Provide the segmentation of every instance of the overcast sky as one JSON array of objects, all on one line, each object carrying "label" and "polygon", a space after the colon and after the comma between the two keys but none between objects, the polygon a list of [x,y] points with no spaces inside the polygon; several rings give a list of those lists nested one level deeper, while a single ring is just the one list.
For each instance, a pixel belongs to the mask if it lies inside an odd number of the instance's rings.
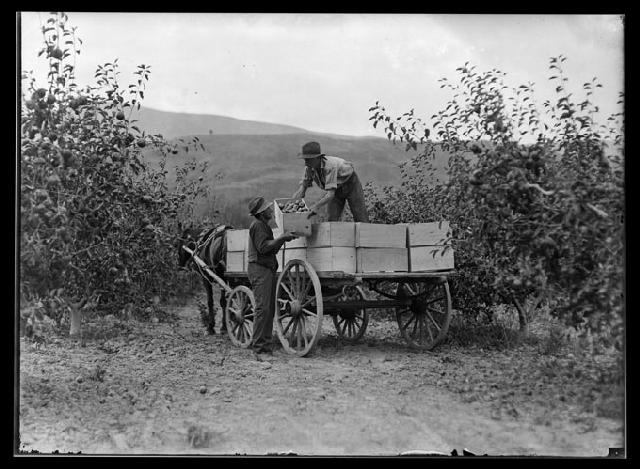
[{"label": "overcast sky", "polygon": [[[292,125],[315,131],[352,135],[382,135],[370,125],[368,108],[379,99],[392,114],[400,114],[414,107],[419,116],[427,118],[442,108],[450,97],[437,81],[441,77],[456,78],[455,69],[468,61],[482,71],[497,68],[507,73],[507,83],[515,86],[533,81],[541,101],[550,97],[553,86],[549,80],[548,60],[551,56],[566,55],[565,69],[579,96],[582,84],[597,75],[604,87],[596,98],[605,113],[616,112],[617,93],[623,91],[624,27],[619,15],[551,15],[281,14],[141,13],[67,13],[84,44],[76,65],[79,84],[95,84],[93,76],[97,65],[119,59],[122,81],[127,83],[139,63],[153,66],[143,105],[161,110],[211,114]],[[48,18],[47,13],[26,12],[21,15],[22,41],[22,70],[42,71],[47,63],[37,56],[42,38],[39,28]]]}]

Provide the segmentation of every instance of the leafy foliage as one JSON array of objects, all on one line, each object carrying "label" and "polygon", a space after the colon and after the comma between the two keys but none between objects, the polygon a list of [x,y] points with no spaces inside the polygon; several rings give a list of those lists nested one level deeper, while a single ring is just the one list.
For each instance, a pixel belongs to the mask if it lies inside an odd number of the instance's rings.
[{"label": "leafy foliage", "polygon": [[[134,73],[134,83],[124,88],[119,81],[118,60],[98,66],[95,74],[96,86],[79,86],[74,79],[75,61],[80,51],[81,40],[63,12],[50,15],[42,29],[43,46],[39,53],[48,63],[48,84],[40,88],[31,72],[23,74],[21,111],[20,210],[20,254],[21,298],[26,301],[53,296],[68,301],[95,296],[100,308],[115,312],[127,305],[129,309],[141,307],[157,295],[167,298],[172,292],[178,279],[175,264],[175,241],[178,231],[178,221],[191,218],[193,204],[208,193],[202,179],[193,174],[207,169],[193,164],[178,169],[174,188],[170,192],[166,182],[166,157],[177,152],[177,146],[170,144],[160,135],[148,135],[136,126],[134,114],[143,99],[151,67],[141,64]],[[162,153],[165,161],[154,169],[145,163],[141,155],[142,148],[152,146]],[[186,147],[200,145],[195,137]]]},{"label": "leafy foliage", "polygon": [[[561,56],[550,59],[557,100],[543,102],[542,111],[536,103],[533,82],[510,89],[504,82],[505,74],[495,69],[480,74],[468,63],[457,69],[461,79],[456,83],[441,79],[441,86],[454,94],[446,108],[431,116],[431,130],[411,111],[393,119],[378,102],[370,110],[374,126],[383,128],[389,140],[405,144],[407,150],[418,150],[418,145],[427,144],[401,167],[403,181],[401,188],[366,186],[372,220],[388,223],[447,220],[451,222],[458,275],[453,282],[455,307],[474,317],[489,312],[492,306],[501,303],[511,304],[519,311],[522,325],[544,300],[551,302],[556,315],[570,324],[596,332],[611,342],[621,346],[623,321],[623,229],[624,225],[623,146],[624,116],[620,113],[609,117],[604,124],[597,122],[599,109],[592,101],[593,92],[601,86],[595,78],[582,86],[586,96],[580,101],[567,91],[568,83],[561,66],[566,57]],[[438,181],[433,177],[435,148],[450,152],[446,181]]]}]

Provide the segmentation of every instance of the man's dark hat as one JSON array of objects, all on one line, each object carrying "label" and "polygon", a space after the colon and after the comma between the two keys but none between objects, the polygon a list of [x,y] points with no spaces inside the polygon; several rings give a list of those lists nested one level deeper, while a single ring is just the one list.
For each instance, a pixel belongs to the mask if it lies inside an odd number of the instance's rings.
[{"label": "man's dark hat", "polygon": [[255,216],[262,212],[271,206],[271,204],[266,202],[263,196],[259,196],[251,200],[248,206],[250,215]]},{"label": "man's dark hat", "polygon": [[320,144],[317,142],[309,142],[304,144],[302,148],[302,152],[298,154],[298,158],[305,159],[309,158],[313,158],[325,155],[321,151]]}]

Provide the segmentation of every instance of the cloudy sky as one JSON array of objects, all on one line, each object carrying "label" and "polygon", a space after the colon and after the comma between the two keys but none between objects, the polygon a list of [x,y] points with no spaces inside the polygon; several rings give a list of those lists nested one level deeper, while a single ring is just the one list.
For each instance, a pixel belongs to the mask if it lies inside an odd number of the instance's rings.
[{"label": "cloudy sky", "polygon": [[[532,81],[536,86],[540,102],[553,94],[547,65],[550,56],[566,55],[565,70],[580,96],[581,84],[597,76],[604,87],[596,98],[604,113],[617,112],[617,93],[624,90],[624,27],[619,15],[542,15],[304,14],[123,13],[71,12],[68,19],[84,42],[77,64],[78,83],[93,84],[96,65],[119,59],[122,81],[128,81],[137,64],[153,66],[144,105],[166,111],[212,114],[292,125],[315,131],[354,135],[381,135],[370,125],[368,109],[379,99],[392,114],[400,114],[414,107],[417,115],[427,118],[443,107],[450,95],[439,87],[438,78],[456,78],[455,69],[468,61],[482,71],[497,68],[507,73],[507,83],[515,86]],[[40,27],[48,18],[47,13],[29,12],[21,13],[21,49],[22,69],[42,73],[46,62],[36,57],[41,43]]]}]

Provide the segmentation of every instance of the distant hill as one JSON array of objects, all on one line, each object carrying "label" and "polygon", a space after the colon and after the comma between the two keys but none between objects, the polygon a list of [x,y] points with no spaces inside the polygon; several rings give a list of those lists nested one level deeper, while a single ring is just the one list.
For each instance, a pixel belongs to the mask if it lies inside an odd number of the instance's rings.
[{"label": "distant hill", "polygon": [[[378,137],[355,137],[311,132],[290,126],[253,121],[245,121],[219,116],[170,113],[142,108],[139,118],[139,127],[150,133],[160,133],[169,139],[176,137],[189,138],[197,135],[206,150],[187,151],[181,150],[178,154],[167,157],[170,182],[175,178],[174,168],[194,158],[199,162],[208,161],[209,167],[204,179],[208,181],[214,199],[200,208],[199,215],[211,213],[212,206],[223,210],[225,222],[245,227],[251,221],[246,214],[246,207],[249,200],[259,193],[268,199],[290,197],[297,188],[304,171],[304,162],[296,157],[304,143],[313,140],[318,141],[325,153],[343,158],[353,163],[363,184],[371,180],[380,185],[396,185],[400,183],[400,173],[398,165],[413,154],[404,151],[404,145],[394,145],[386,139]],[[162,155],[149,149],[145,154],[147,161],[157,165]],[[313,202],[323,193],[314,187],[307,192],[307,200]],[[437,160],[443,175],[446,155],[438,153]],[[221,178],[215,177],[220,172]]]},{"label": "distant hill", "polygon": [[238,119],[216,115],[181,113],[161,111],[150,108],[141,108],[135,117],[139,123],[139,127],[152,134],[160,134],[169,139],[175,138],[187,135],[201,135],[218,134],[268,135],[291,133],[307,133],[307,130],[293,126]]}]

